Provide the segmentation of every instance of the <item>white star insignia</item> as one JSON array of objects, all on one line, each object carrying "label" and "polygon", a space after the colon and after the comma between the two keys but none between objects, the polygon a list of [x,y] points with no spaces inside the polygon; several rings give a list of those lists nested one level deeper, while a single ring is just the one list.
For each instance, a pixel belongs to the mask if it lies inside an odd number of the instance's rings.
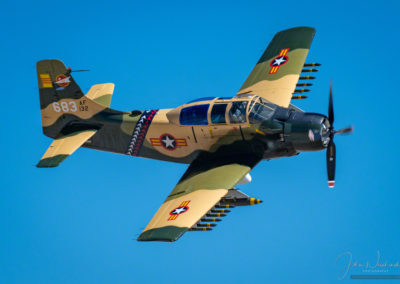
[{"label": "white star insignia", "polygon": [[170,137],[169,136],[165,136],[165,139],[161,140],[165,143],[165,147],[170,148],[174,148],[174,139],[170,139]]},{"label": "white star insignia", "polygon": [[179,207],[181,208],[176,208],[173,213],[176,214],[180,214],[186,210],[186,208],[184,207]]},{"label": "white star insignia", "polygon": [[276,58],[274,61],[273,65],[279,66],[280,65],[286,61],[285,57],[278,57],[280,58]]}]

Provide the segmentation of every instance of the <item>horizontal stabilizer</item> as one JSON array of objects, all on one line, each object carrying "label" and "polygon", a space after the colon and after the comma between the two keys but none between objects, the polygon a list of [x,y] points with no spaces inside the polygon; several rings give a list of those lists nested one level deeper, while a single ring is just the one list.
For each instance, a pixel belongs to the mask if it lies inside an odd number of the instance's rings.
[{"label": "horizontal stabilizer", "polygon": [[86,96],[97,103],[107,107],[110,107],[112,97],[114,89],[114,84],[112,83],[106,83],[104,84],[97,84],[92,86]]},{"label": "horizontal stabilizer", "polygon": [[56,167],[90,138],[98,131],[93,129],[93,130],[89,129],[89,130],[78,131],[65,135],[59,137],[54,140],[40,161],[36,166],[42,168],[52,167]]}]

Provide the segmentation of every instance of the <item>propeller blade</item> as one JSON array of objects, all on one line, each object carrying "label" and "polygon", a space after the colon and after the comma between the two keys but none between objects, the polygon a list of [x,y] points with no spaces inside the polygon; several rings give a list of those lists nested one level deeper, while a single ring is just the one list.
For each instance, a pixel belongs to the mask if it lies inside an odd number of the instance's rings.
[{"label": "propeller blade", "polygon": [[335,131],[335,134],[347,134],[352,133],[354,128],[352,127],[354,126],[350,126],[350,127],[345,128]]},{"label": "propeller blade", "polygon": [[332,79],[330,83],[329,96],[329,100],[328,115],[328,119],[330,123],[331,127],[333,127],[334,117],[333,103],[332,88]]},{"label": "propeller blade", "polygon": [[334,143],[332,139],[331,139],[327,148],[326,155],[327,166],[328,182],[328,186],[331,188],[333,188],[335,184],[335,170],[336,152],[336,148]]}]

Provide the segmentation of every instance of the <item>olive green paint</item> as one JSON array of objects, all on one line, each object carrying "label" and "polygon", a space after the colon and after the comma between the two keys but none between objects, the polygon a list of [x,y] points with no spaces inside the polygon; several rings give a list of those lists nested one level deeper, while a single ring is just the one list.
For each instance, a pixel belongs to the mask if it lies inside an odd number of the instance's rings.
[{"label": "olive green paint", "polygon": [[92,100],[95,101],[97,103],[107,107],[110,107],[112,96],[112,94],[108,94],[101,96],[94,99]]},{"label": "olive green paint", "polygon": [[[297,28],[289,29],[276,34],[261,57],[240,89],[241,90],[248,88],[260,81],[265,80],[271,81],[273,80],[277,80],[289,74],[300,74],[313,39],[315,33],[315,29],[306,27],[299,27]],[[285,49],[290,48],[287,54],[288,60],[286,63],[281,65],[276,73],[272,74],[268,74],[271,68],[270,64],[271,60],[278,56],[282,49]]]},{"label": "olive green paint", "polygon": [[157,228],[148,230],[142,233],[137,240],[140,241],[161,241],[172,242],[177,240],[182,234],[186,232],[189,228],[185,227],[167,226],[165,227]]},{"label": "olive green paint", "polygon": [[36,166],[40,168],[46,168],[55,167],[57,166],[69,156],[64,154],[62,155],[57,155],[53,157],[42,159]]},{"label": "olive green paint", "polygon": [[[204,171],[199,171],[190,177],[179,182],[175,187],[171,193],[164,202],[168,201],[198,190],[205,190],[228,189],[234,187],[249,171],[250,173],[251,168],[247,166],[238,164],[228,164],[221,166],[217,167]],[[196,169],[190,168],[191,171],[196,171]]]}]

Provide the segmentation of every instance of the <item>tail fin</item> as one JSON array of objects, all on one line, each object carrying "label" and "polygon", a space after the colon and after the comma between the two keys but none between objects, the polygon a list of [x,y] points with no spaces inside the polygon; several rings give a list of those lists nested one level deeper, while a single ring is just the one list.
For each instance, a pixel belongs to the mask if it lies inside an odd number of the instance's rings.
[{"label": "tail fin", "polygon": [[110,102],[114,87],[114,84],[106,84],[94,85],[90,90],[86,97],[71,75],[71,70],[67,69],[61,61],[52,59],[54,60],[45,60],[37,62],[37,71],[43,131],[45,135],[55,139],[37,165],[39,167],[53,167],[57,166],[95,134],[103,125],[102,113],[113,114],[119,114],[120,112],[109,109]]},{"label": "tail fin", "polygon": [[[44,134],[52,138],[57,138],[61,132],[69,133],[73,130],[66,131],[66,127],[71,127],[71,125],[77,122],[81,122],[84,120],[86,125],[90,124],[90,119],[98,113],[108,108],[108,107],[97,103],[85,96],[71,75],[71,70],[67,69],[61,61],[53,59],[48,60],[42,60],[37,63],[37,72],[41,109],[42,125]],[[94,127],[88,127],[90,130]]]}]

